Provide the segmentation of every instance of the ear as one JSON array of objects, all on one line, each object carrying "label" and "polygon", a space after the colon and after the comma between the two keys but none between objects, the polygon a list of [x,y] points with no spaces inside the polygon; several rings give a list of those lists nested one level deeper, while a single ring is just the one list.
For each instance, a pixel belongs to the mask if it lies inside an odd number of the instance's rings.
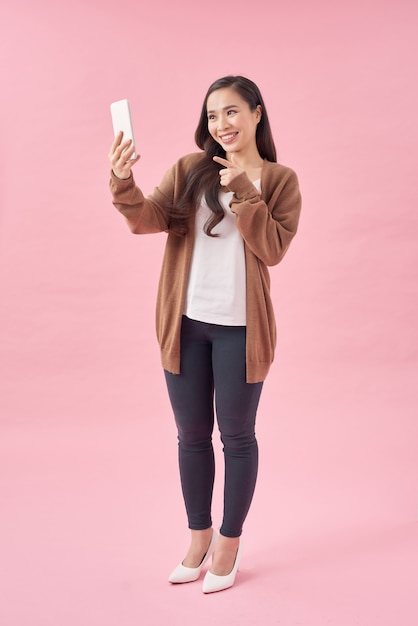
[{"label": "ear", "polygon": [[261,105],[257,105],[256,110],[256,119],[257,123],[259,123],[261,119],[262,115],[262,110]]}]

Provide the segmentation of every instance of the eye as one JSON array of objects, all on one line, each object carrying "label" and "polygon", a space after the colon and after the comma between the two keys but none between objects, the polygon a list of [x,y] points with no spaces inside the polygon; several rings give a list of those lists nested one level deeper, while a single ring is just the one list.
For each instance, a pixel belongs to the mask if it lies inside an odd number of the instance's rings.
[{"label": "eye", "polygon": [[227,115],[229,116],[235,114],[237,111],[233,109],[229,110],[228,109]]},{"label": "eye", "polygon": [[213,121],[215,119],[215,115],[211,114],[208,115],[208,120],[211,121]]}]

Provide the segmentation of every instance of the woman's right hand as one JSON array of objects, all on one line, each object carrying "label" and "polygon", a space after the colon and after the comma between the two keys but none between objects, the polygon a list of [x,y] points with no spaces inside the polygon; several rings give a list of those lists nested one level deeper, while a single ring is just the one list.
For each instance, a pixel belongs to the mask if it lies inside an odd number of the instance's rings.
[{"label": "woman's right hand", "polygon": [[111,164],[113,172],[117,178],[124,179],[130,178],[132,166],[140,159],[140,155],[137,155],[136,158],[131,158],[135,151],[135,147],[132,145],[132,141],[130,140],[123,142],[123,132],[121,131],[116,137],[111,147],[108,157]]}]

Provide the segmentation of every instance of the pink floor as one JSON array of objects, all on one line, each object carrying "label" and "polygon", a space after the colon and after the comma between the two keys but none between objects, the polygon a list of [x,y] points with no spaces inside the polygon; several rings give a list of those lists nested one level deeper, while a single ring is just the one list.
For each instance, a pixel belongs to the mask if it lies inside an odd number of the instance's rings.
[{"label": "pink floor", "polygon": [[[165,579],[186,548],[187,533],[177,477],[175,436],[161,381],[154,377],[159,399],[155,411],[127,404],[119,417],[103,408],[103,422],[86,412],[71,416],[72,398],[62,409],[62,419],[3,424],[0,448],[1,490],[1,582],[0,623],[9,626],[105,626],[223,624],[240,626],[246,624],[297,626],[415,626],[417,622],[418,545],[414,483],[414,433],[395,428],[389,438],[392,390],[379,410],[365,394],[343,408],[338,425],[334,425],[333,402],[317,397],[310,431],[306,399],[295,396],[290,387],[282,393],[288,409],[280,420],[272,408],[275,389],[267,385],[259,417],[260,476],[254,503],[245,527],[245,552],[234,589],[204,597],[199,582],[173,587]],[[215,488],[215,524],[220,523],[220,471]],[[151,455],[151,441],[157,435],[161,442],[156,464]],[[379,424],[379,432],[363,430],[363,441],[357,437],[364,422]],[[298,431],[297,412],[304,410],[303,432]],[[42,403],[45,388],[31,393]],[[412,407],[403,406],[400,414],[412,416]],[[327,445],[322,445],[322,430],[328,431]],[[374,455],[367,454],[367,447],[374,446]]]}]

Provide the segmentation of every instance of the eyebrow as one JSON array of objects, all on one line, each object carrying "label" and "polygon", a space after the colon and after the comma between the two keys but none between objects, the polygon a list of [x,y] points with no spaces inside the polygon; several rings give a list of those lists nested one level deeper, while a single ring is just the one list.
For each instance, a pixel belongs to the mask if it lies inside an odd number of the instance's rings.
[{"label": "eyebrow", "polygon": [[[239,108],[239,105],[232,104],[227,106],[226,106],[221,109],[222,110],[226,110],[232,108]],[[208,109],[207,114],[216,112],[214,111],[216,110],[209,110]]]}]

